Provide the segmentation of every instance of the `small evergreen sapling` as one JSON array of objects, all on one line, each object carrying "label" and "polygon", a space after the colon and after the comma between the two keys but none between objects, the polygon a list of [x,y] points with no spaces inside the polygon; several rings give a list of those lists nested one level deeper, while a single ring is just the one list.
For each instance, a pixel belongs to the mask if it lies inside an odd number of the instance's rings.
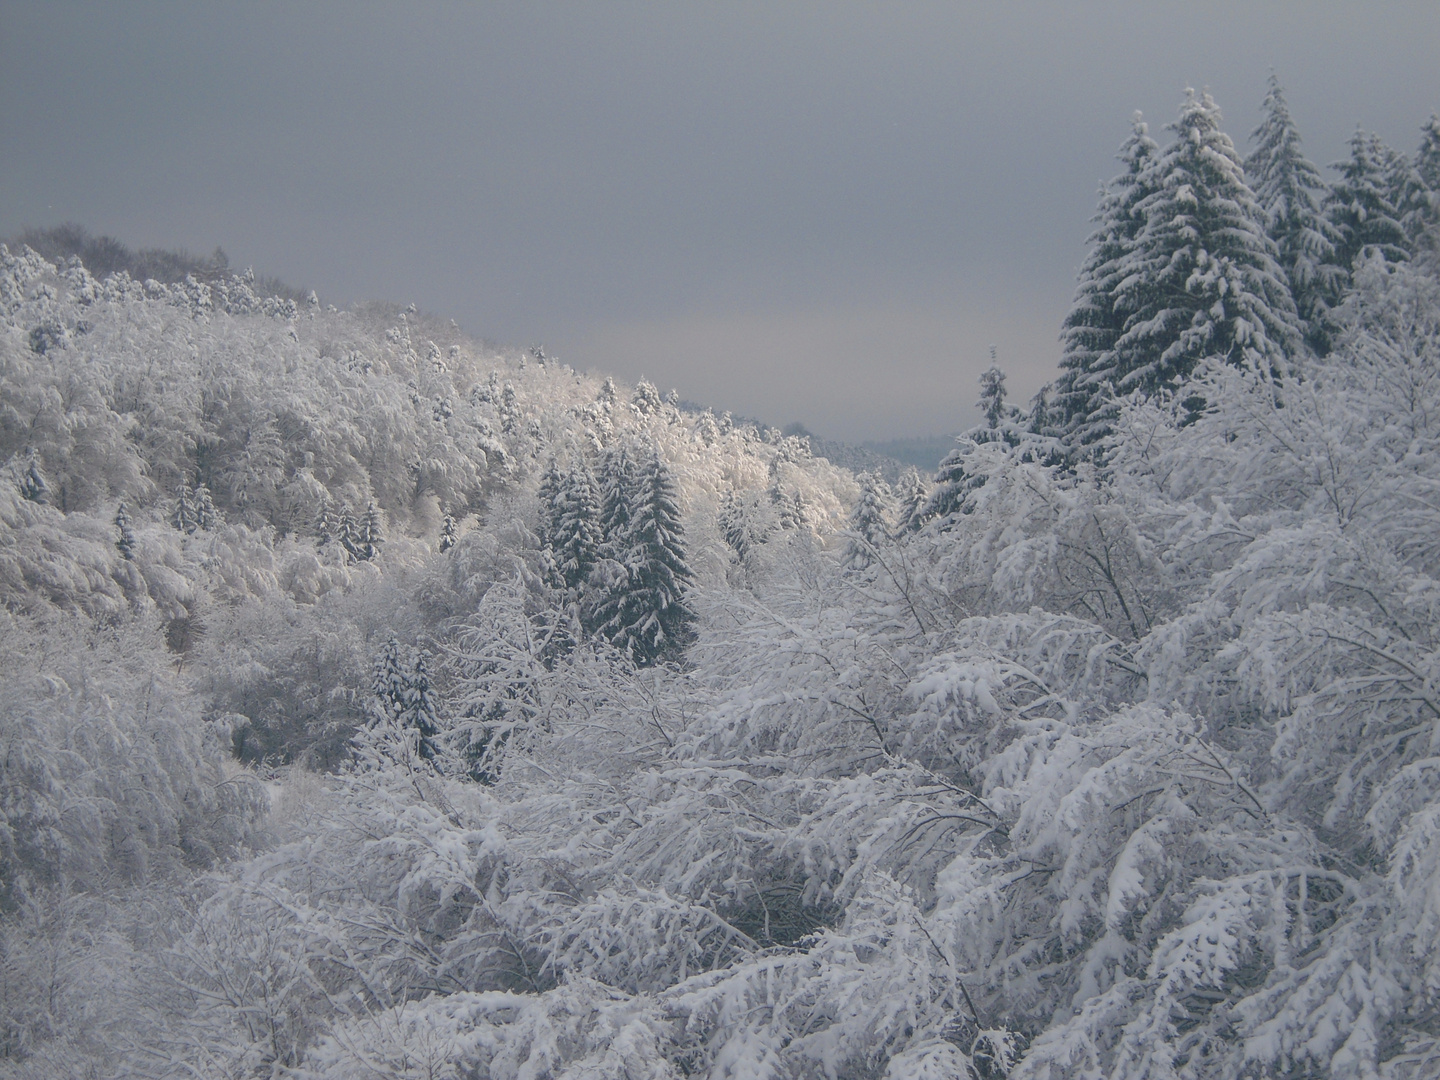
[{"label": "small evergreen sapling", "polygon": [[136,540],[131,527],[131,519],[125,505],[122,501],[118,507],[113,522],[117,532],[115,546],[125,560],[133,559],[136,545]]},{"label": "small evergreen sapling", "polygon": [[27,452],[25,461],[18,478],[18,486],[21,496],[28,501],[39,503],[45,503],[49,488],[40,467],[38,454],[32,449]]}]

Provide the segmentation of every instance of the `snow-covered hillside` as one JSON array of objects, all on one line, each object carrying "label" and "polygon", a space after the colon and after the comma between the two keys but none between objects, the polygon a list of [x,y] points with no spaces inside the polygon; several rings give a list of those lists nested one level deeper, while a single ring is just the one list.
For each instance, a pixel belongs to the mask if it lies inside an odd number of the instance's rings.
[{"label": "snow-covered hillside", "polygon": [[[539,1078],[806,1077],[883,1078],[1435,1077],[1440,1060],[1440,286],[1433,201],[1415,196],[1404,250],[1367,243],[1303,305],[1211,101],[1191,97],[1164,153],[1137,126],[1125,175],[1154,195],[1128,235],[1117,198],[1082,281],[1058,393],[1018,410],[993,369],[982,383],[983,424],[962,437],[934,480],[855,477],[788,438],[574,371],[539,353],[497,355],[417,312],[259,298],[245,278],[165,286],[90,275],[22,251],[0,254],[0,588],[6,605],[0,787],[0,1075]],[[1111,272],[1176,242],[1171,202],[1187,183],[1196,236],[1213,227],[1240,248],[1199,256],[1188,323],[1156,309],[1178,254],[1152,282]],[[1246,321],[1259,301],[1229,302],[1251,283],[1268,297],[1262,336]]]}]

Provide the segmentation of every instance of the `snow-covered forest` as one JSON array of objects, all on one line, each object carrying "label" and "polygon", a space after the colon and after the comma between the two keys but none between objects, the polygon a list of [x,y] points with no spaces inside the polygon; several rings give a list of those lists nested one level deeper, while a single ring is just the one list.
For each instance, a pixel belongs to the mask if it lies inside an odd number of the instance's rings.
[{"label": "snow-covered forest", "polygon": [[538,349],[496,352],[416,309],[300,301],[222,267],[169,284],[0,247],[0,696],[0,1077],[589,1078],[1433,1078],[1440,1074],[1440,116],[1406,155],[1360,132],[1330,179],[1309,161],[1274,80],[1245,157],[1208,95],[1189,94],[1163,134],[1136,120],[1100,202],[1053,381],[1026,409],[1009,400],[998,368],[981,379],[980,419],[932,476],[851,474],[795,437],[573,369]]}]

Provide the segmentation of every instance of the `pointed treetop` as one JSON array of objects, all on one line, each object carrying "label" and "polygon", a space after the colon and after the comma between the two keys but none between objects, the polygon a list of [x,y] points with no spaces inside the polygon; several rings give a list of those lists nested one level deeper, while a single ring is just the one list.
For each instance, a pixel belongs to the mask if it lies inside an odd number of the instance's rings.
[{"label": "pointed treetop", "polygon": [[1340,299],[1346,283],[1346,272],[1334,263],[1334,249],[1341,236],[1320,210],[1330,191],[1314,165],[1302,153],[1300,136],[1289,112],[1277,77],[1272,73],[1263,109],[1266,115],[1251,137],[1256,146],[1243,167],[1264,215],[1267,233],[1276,245],[1278,260],[1285,273],[1311,348],[1322,354],[1328,351],[1328,312]]}]

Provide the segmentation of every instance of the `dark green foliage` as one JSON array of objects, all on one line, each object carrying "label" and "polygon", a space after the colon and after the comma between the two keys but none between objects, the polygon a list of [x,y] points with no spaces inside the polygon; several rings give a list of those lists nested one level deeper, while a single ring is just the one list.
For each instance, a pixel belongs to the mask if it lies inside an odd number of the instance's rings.
[{"label": "dark green foliage", "polygon": [[1075,298],[1062,327],[1061,374],[1048,401],[1046,420],[1056,433],[1069,437],[1078,446],[1088,446],[1106,433],[1104,410],[1115,380],[1114,349],[1125,327],[1125,317],[1116,307],[1115,299],[1125,265],[1144,220],[1137,207],[1151,191],[1148,171],[1159,149],[1137,111],[1132,122],[1132,132],[1116,155],[1126,168],[1103,190],[1094,220],[1096,227],[1089,240],[1090,250],[1081,268]]},{"label": "dark green foliage", "polygon": [[565,589],[578,590],[588,578],[599,555],[604,539],[601,523],[601,506],[594,478],[584,460],[576,459],[563,477],[553,507],[548,544],[554,553],[560,583]]},{"label": "dark green foliage", "polygon": [[131,520],[126,507],[122,501],[118,506],[114,521],[117,532],[115,547],[126,560],[132,559],[135,551],[136,540],[131,527]]},{"label": "dark green foliage", "polygon": [[433,762],[439,751],[438,741],[441,731],[436,699],[429,672],[429,654],[424,650],[418,650],[404,685],[401,711],[399,719],[402,727],[415,729],[418,734],[418,752],[423,759]]},{"label": "dark green foliage", "polygon": [[[214,529],[219,522],[219,515],[207,487],[203,483],[193,488],[186,484],[181,484],[176,491],[176,503],[169,520],[176,529],[191,536],[198,530]],[[322,517],[322,529],[326,525]]]},{"label": "dark green foliage", "polygon": [[41,471],[38,456],[34,450],[29,450],[18,476],[18,486],[21,496],[30,502],[44,503],[49,492],[49,486]]},{"label": "dark green foliage", "polygon": [[608,450],[601,460],[601,477],[600,527],[605,540],[605,554],[613,559],[621,554],[628,542],[633,506],[638,489],[638,470],[630,446],[622,445]]},{"label": "dark green foliage", "polygon": [[1378,256],[1389,262],[1407,261],[1411,253],[1408,240],[1400,222],[1400,213],[1392,198],[1392,173],[1395,167],[1391,151],[1376,137],[1357,130],[1350,142],[1351,157],[1338,165],[1342,175],[1334,185],[1326,209],[1326,217],[1337,233],[1334,256],[1335,263],[1349,272],[1365,259]]},{"label": "dark green foliage", "polygon": [[[684,604],[684,594],[691,581],[675,486],[657,451],[638,464],[627,454],[615,454],[608,461],[629,480],[607,475],[605,481],[607,501],[605,522],[614,524],[617,531],[606,528],[604,547],[609,559],[592,577],[601,590],[590,621],[598,633],[642,666],[675,656],[690,639],[694,616]],[[629,498],[621,499],[617,493],[629,491]]]},{"label": "dark green foliage", "polygon": [[386,720],[398,723],[405,708],[408,685],[400,644],[397,638],[391,637],[377,656],[373,665],[370,690],[371,696],[370,703],[372,723]]},{"label": "dark green foliage", "polygon": [[372,499],[368,504],[358,540],[358,558],[362,561],[369,561],[378,557],[384,538],[380,509]]},{"label": "dark green foliage", "polygon": [[1412,183],[1401,206],[1402,222],[1408,237],[1416,251],[1427,250],[1433,253],[1440,242],[1440,199],[1440,113],[1430,117],[1422,128],[1422,139],[1414,158],[1411,173]]},{"label": "dark green foliage", "polygon": [[1265,216],[1267,233],[1276,245],[1278,260],[1286,276],[1311,348],[1322,356],[1329,350],[1329,312],[1339,301],[1348,280],[1348,272],[1335,262],[1335,246],[1341,236],[1320,210],[1330,191],[1314,165],[1302,154],[1300,136],[1290,114],[1277,78],[1272,75],[1264,105],[1265,118],[1252,135],[1256,147],[1245,163],[1245,175]]},{"label": "dark green foliage", "polygon": [[1220,128],[1220,111],[1209,95],[1189,92],[1172,129],[1177,137],[1149,166],[1141,183],[1150,190],[1135,208],[1145,219],[1129,255],[1122,260],[1113,302],[1126,321],[1107,372],[1118,395],[1138,390],[1147,394],[1174,387],[1201,359],[1216,356],[1266,369],[1281,369],[1302,344],[1299,320],[1273,243],[1266,234],[1264,214],[1247,184],[1234,144]]}]

